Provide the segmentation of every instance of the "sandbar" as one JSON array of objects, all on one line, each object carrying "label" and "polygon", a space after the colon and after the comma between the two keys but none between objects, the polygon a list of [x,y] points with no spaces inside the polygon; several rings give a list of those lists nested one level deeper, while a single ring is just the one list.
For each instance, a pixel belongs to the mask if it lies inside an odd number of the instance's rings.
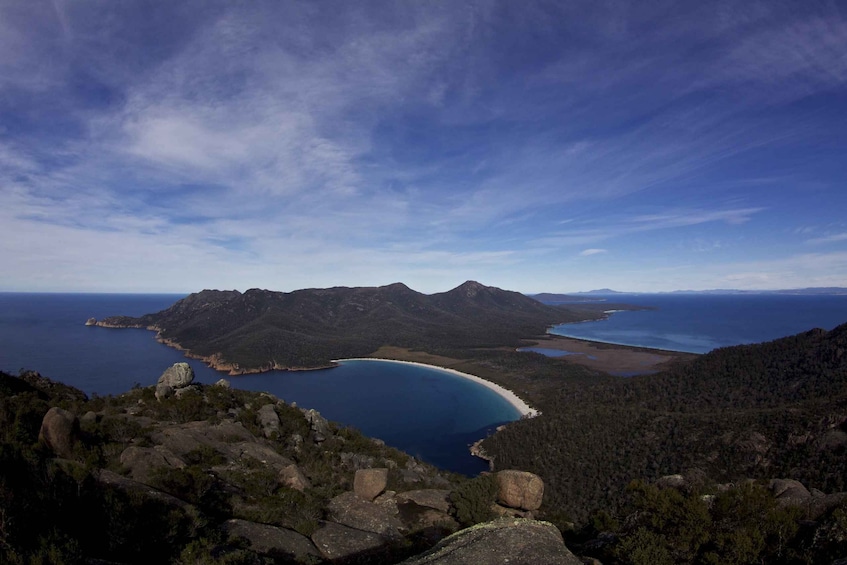
[{"label": "sandbar", "polygon": [[473,381],[495,392],[507,401],[520,413],[522,418],[529,418],[537,416],[540,412],[530,406],[512,391],[480,377],[448,368],[424,363],[391,359],[371,358],[352,358],[332,361],[335,363],[345,361],[374,361],[405,364],[418,366],[436,370]]}]

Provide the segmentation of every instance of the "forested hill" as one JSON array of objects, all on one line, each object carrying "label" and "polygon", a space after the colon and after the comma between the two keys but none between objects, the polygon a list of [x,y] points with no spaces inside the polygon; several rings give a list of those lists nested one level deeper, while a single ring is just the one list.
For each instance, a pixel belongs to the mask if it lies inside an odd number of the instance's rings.
[{"label": "forested hill", "polygon": [[244,292],[208,290],[192,294],[165,310],[136,318],[117,316],[101,320],[97,325],[109,327],[145,327],[157,330],[162,341],[188,350],[192,355],[206,359],[213,366],[235,372],[276,368],[304,368],[324,366],[334,359],[367,355],[384,345],[434,350],[444,347],[476,347],[518,345],[520,339],[543,334],[551,324],[602,317],[601,309],[555,307],[542,304],[521,294],[469,281],[450,291],[431,295],[419,293],[400,283],[380,287],[309,289],[287,293],[253,289]]},{"label": "forested hill", "polygon": [[548,482],[550,502],[575,518],[584,518],[594,510],[611,505],[623,495],[625,485],[632,479],[658,477],[692,470],[716,482],[726,482],[744,478],[790,477],[825,492],[847,491],[847,323],[830,331],[816,330],[762,344],[722,348],[660,374],[623,379],[598,379],[594,385],[583,379],[563,379],[557,392],[548,394],[540,417],[515,423],[484,442],[483,448],[495,458],[497,467],[516,467],[542,474]]}]

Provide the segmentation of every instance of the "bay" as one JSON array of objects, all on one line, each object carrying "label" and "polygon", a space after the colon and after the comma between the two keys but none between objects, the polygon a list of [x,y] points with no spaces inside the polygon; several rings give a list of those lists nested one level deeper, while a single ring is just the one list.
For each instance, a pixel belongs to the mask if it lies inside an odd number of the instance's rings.
[{"label": "bay", "polygon": [[650,309],[631,311],[614,311],[606,320],[557,325],[548,331],[552,334],[594,341],[695,353],[705,353],[719,347],[764,342],[818,328],[829,330],[847,321],[847,295],[721,294],[616,294],[606,297],[610,304],[628,304],[642,306]]},{"label": "bay", "polygon": [[[327,418],[352,427],[439,467],[472,476],[488,468],[487,463],[469,454],[468,445],[488,434],[498,425],[520,418],[520,413],[497,393],[475,382],[433,368],[389,362],[344,360],[337,368],[311,371],[275,371],[253,375],[226,377],[235,388],[268,392],[304,408],[314,408]],[[180,295],[68,294],[0,293],[0,369],[15,375],[21,369],[30,369],[94,395],[120,394],[137,385],[153,386],[164,369],[183,360],[193,367],[198,382],[210,384],[225,376],[196,360],[186,359],[181,352],[156,342],[153,332],[141,329],[111,329],[84,325],[85,319],[121,314],[136,316],[165,309],[184,296]]]}]

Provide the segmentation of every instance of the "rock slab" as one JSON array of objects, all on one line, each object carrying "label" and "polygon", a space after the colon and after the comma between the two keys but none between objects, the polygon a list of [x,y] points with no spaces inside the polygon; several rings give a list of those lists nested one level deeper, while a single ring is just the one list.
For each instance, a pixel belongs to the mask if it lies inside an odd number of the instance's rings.
[{"label": "rock slab", "polygon": [[512,565],[582,565],[581,561],[568,550],[558,529],[550,523],[523,519],[501,519],[471,527],[460,531],[446,538],[429,551],[403,562],[404,565],[501,565],[505,563]]},{"label": "rock slab", "polygon": [[498,488],[497,501],[504,506],[530,511],[534,511],[539,509],[542,503],[544,488],[543,480],[539,476],[529,472],[513,470],[505,470],[497,473],[496,477]]},{"label": "rock slab", "polygon": [[335,522],[364,531],[376,533],[387,539],[396,539],[401,537],[400,532],[404,527],[398,516],[398,508],[392,499],[379,503],[367,501],[350,492],[346,492],[331,499],[327,505],[328,518]]},{"label": "rock slab", "polygon": [[382,547],[386,542],[382,537],[375,533],[363,531],[331,522],[327,522],[312,535],[312,541],[325,558],[331,560],[340,560],[355,555],[375,550]]},{"label": "rock slab", "polygon": [[229,519],[221,527],[228,537],[246,540],[250,550],[263,555],[292,558],[300,562],[310,562],[320,559],[321,555],[311,541],[306,537],[294,531],[269,525],[257,523],[239,519]]},{"label": "rock slab", "polygon": [[372,469],[361,469],[356,471],[354,478],[354,493],[362,498],[371,501],[381,494],[387,488],[388,474],[388,468],[374,468]]}]

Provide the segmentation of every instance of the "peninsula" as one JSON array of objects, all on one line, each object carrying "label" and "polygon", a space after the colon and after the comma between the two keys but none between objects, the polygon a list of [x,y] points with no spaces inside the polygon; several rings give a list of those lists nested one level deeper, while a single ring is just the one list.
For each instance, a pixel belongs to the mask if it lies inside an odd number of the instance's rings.
[{"label": "peninsula", "polygon": [[382,347],[387,346],[434,352],[462,349],[522,346],[524,339],[544,336],[548,328],[554,324],[604,318],[610,306],[590,303],[562,306],[547,305],[521,294],[469,281],[448,292],[426,295],[415,291],[400,283],[380,287],[307,289],[288,293],[254,289],[245,292],[208,290],[192,294],[165,310],[139,317],[113,316],[94,322],[96,326],[110,328],[145,328],[156,331],[158,340],[231,375],[277,370],[300,370],[330,367],[333,359],[367,357]]}]

